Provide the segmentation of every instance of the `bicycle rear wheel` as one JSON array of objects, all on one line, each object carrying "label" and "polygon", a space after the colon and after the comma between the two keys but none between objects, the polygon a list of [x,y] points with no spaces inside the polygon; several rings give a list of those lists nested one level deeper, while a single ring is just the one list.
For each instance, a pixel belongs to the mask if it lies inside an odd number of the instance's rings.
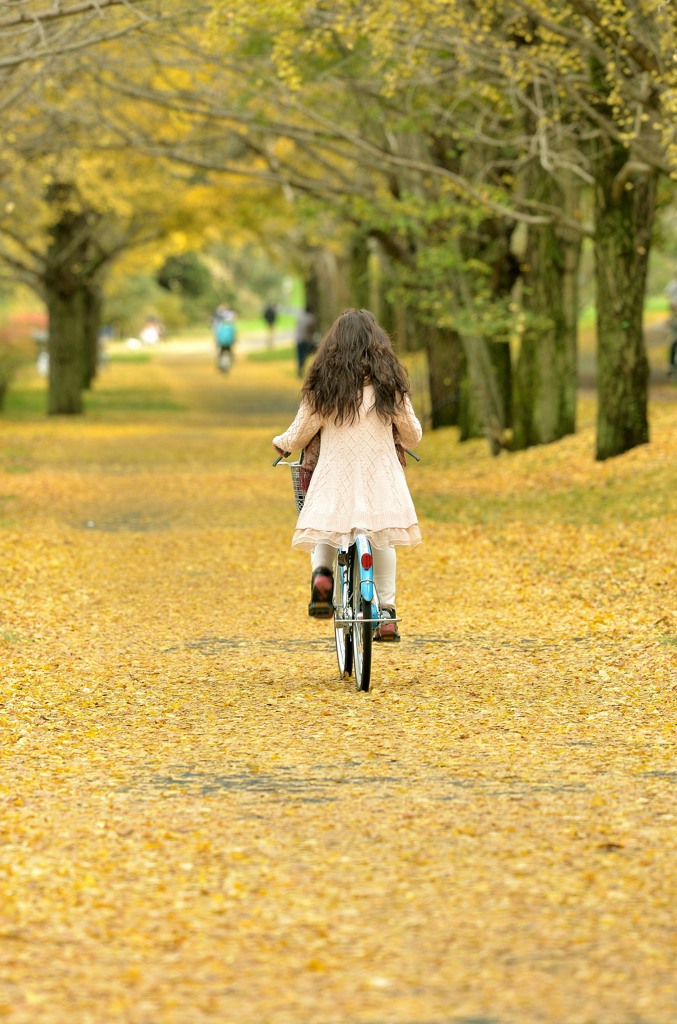
[{"label": "bicycle rear wheel", "polygon": [[339,621],[348,619],[351,611],[350,606],[348,586],[348,574],[345,566],[336,563],[334,567],[334,620],[335,638],[338,666],[342,678],[350,677],[353,667],[353,642],[351,626]]},{"label": "bicycle rear wheel", "polygon": [[217,362],[218,368],[222,373],[228,373],[232,367],[233,357],[231,349],[222,345],[219,350]]},{"label": "bicycle rear wheel", "polygon": [[354,665],[356,687],[358,691],[368,691],[370,683],[372,644],[371,602],[363,599],[361,592],[361,571],[357,551],[353,547],[352,552],[350,572],[351,578],[352,626],[352,650]]}]

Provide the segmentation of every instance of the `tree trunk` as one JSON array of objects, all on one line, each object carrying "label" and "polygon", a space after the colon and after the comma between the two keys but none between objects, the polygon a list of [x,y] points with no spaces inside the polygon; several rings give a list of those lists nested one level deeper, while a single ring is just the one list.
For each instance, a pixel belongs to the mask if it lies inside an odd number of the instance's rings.
[{"label": "tree trunk", "polygon": [[489,356],[494,368],[497,384],[501,397],[505,430],[509,430],[512,425],[512,378],[513,374],[511,353],[509,341],[499,341],[489,342],[488,348]]},{"label": "tree trunk", "polygon": [[487,438],[492,455],[497,455],[506,447],[505,438],[508,422],[508,410],[506,406],[506,380],[503,353],[497,357],[492,351],[494,345],[481,335],[464,335],[462,339],[468,370],[469,392],[476,405],[477,412],[484,433]]},{"label": "tree trunk", "polygon": [[[509,344],[505,342],[487,342],[487,353],[492,366],[492,379],[489,386],[495,389],[500,398],[496,408],[498,416],[503,419],[504,425],[499,430],[498,436],[501,440],[511,424],[511,404],[510,399],[512,384],[512,370]],[[460,429],[459,440],[463,442],[481,437],[488,432],[483,427],[483,417],[478,398],[478,389],[474,387],[468,370],[467,361],[464,355],[460,394],[459,425]],[[497,455],[505,445],[503,439],[498,442],[490,441],[492,453]]]},{"label": "tree trunk", "polygon": [[376,275],[376,292],[377,296],[373,310],[379,322],[390,336],[395,339],[397,334],[397,313],[389,293],[392,286],[393,273],[391,259],[384,251],[381,245],[377,242]]},{"label": "tree trunk", "polygon": [[456,331],[430,327],[427,333],[428,378],[431,407],[431,429],[459,425],[461,382],[463,377],[465,360],[460,337]]},{"label": "tree trunk", "polygon": [[334,252],[328,249],[317,249],[312,250],[306,275],[306,297],[318,319],[320,332],[324,333],[339,314],[351,305],[350,288],[350,258],[348,254],[339,260]]},{"label": "tree trunk", "polygon": [[370,298],[370,274],[369,270],[370,256],[369,248],[367,239],[361,235],[355,235],[352,240],[350,251],[350,286],[351,302],[355,308],[369,308]]},{"label": "tree trunk", "polygon": [[459,441],[463,442],[484,436],[478,405],[468,372],[467,363],[464,358],[463,372],[460,384],[459,407]]},{"label": "tree trunk", "polygon": [[[492,454],[496,455],[507,446],[507,431],[512,421],[511,398],[511,358],[507,331],[499,331],[489,339],[485,333],[463,334],[462,340],[468,372],[468,386],[466,401],[474,404]],[[462,267],[470,260],[476,261],[485,268],[478,278],[489,290],[492,301],[503,303],[510,296],[518,276],[517,262],[511,250],[512,225],[494,218],[487,218],[463,236],[458,266]],[[457,273],[455,291],[460,305],[471,315],[476,302],[474,291],[477,287],[469,273],[462,271]],[[467,422],[472,423],[472,414]]]},{"label": "tree trunk", "polygon": [[100,352],[99,337],[101,323],[102,303],[102,294],[100,285],[91,283],[85,288],[84,303],[84,313],[85,321],[84,325],[85,357],[85,377],[83,383],[85,389],[90,388],[98,372]]},{"label": "tree trunk", "polygon": [[632,166],[626,163],[627,154],[622,148],[607,141],[600,144],[596,191],[595,267],[597,290],[597,382],[598,400],[596,458],[601,461],[649,441],[648,408],[649,367],[643,337],[643,311],[652,226],[655,212],[656,175],[653,171],[631,176]]},{"label": "tree trunk", "polygon": [[76,191],[72,184],[55,182],[48,186],[47,197],[55,205],[56,219],[50,229],[50,239],[42,281],[49,317],[49,381],[48,414],[53,415],[77,415],[83,412],[82,390],[91,381],[91,336],[98,333],[98,298],[95,271],[85,269],[101,263],[92,239],[93,222],[86,210],[71,207]]},{"label": "tree trunk", "polygon": [[[580,236],[567,235],[555,225],[529,227],[522,266],[523,282],[523,307],[528,318],[516,363],[513,396],[513,449],[519,450],[534,445],[550,443],[575,431],[577,379],[577,349],[578,273],[581,245]],[[565,192],[539,167],[532,175],[531,196],[561,209],[567,202]]]},{"label": "tree trunk", "polygon": [[83,412],[82,389],[86,378],[85,293],[82,287],[68,293],[47,287],[47,305],[49,316],[49,381],[48,414],[53,415],[77,415]]}]

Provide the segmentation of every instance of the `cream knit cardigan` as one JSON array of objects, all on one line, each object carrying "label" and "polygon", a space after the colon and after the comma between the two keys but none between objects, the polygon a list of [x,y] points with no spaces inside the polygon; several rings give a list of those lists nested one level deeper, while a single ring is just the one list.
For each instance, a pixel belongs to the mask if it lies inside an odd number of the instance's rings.
[{"label": "cream knit cardigan", "polygon": [[364,387],[362,402],[356,422],[336,425],[331,417],[324,420],[303,401],[293,422],[287,430],[273,439],[273,444],[285,451],[293,452],[302,448],[321,430],[320,454],[292,540],[292,548],[311,551],[317,542],[325,542],[337,547],[347,547],[359,532],[366,533],[374,547],[403,546],[415,547],[422,539],[403,469],[398,459],[393,438],[393,425],[397,428],[401,442],[406,448],[417,446],[423,433],[408,396],[404,400],[401,409],[393,419],[383,422],[375,412],[373,387],[367,383]]}]

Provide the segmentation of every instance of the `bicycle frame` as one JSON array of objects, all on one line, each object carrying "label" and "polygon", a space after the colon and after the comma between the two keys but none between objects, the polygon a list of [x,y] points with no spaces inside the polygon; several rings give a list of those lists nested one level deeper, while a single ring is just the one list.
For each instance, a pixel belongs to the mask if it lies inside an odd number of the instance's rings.
[{"label": "bicycle frame", "polygon": [[373,557],[370,543],[366,536],[358,534],[355,539],[355,546],[358,563],[360,566],[360,583],[362,596],[365,601],[372,603],[374,599],[375,592],[373,572]]},{"label": "bicycle frame", "polygon": [[354,673],[356,688],[361,691],[369,691],[372,657],[372,637],[375,626],[380,622],[378,603],[373,573],[373,557],[370,543],[366,535],[358,535],[348,547],[338,550],[334,570],[334,630],[339,671],[344,679]]},{"label": "bicycle frame", "polygon": [[[362,534],[358,534],[350,547],[338,550],[338,569],[343,573],[349,572],[351,567],[351,549],[355,549],[352,557],[356,559],[360,569],[360,590],[363,600],[371,605],[371,618],[362,621],[369,621],[376,625],[380,624],[379,605],[374,582],[372,549],[368,538]],[[352,625],[352,618],[336,618],[335,623],[339,625]],[[347,592],[350,588],[349,578],[347,584]]]}]

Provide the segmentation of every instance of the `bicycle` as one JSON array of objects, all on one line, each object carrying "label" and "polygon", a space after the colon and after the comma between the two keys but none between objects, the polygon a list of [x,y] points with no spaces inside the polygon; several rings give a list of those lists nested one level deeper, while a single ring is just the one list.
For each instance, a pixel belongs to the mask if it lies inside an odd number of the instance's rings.
[{"label": "bicycle", "polygon": [[233,355],[232,346],[228,345],[217,345],[217,367],[220,372],[224,373],[228,373],[232,367],[233,363]]},{"label": "bicycle", "polygon": [[[335,645],[339,670],[342,678],[347,679],[354,673],[356,689],[364,693],[369,690],[371,677],[373,633],[382,621],[381,613],[373,575],[373,556],[370,541],[365,534],[358,533],[349,547],[338,549],[333,568],[334,589],[333,596],[333,614]],[[273,462],[273,466],[284,465],[290,468],[297,512],[301,511],[305,499],[300,480],[301,462],[283,462],[291,453],[285,452]],[[420,457],[406,450],[418,462]],[[399,622],[400,618],[388,620]]]},{"label": "bicycle", "polygon": [[369,539],[363,534],[358,534],[352,544],[347,549],[339,549],[334,567],[334,632],[338,665],[342,678],[349,678],[354,671],[356,690],[365,692],[369,690],[371,674],[373,632],[382,620],[373,575],[373,557]]}]

